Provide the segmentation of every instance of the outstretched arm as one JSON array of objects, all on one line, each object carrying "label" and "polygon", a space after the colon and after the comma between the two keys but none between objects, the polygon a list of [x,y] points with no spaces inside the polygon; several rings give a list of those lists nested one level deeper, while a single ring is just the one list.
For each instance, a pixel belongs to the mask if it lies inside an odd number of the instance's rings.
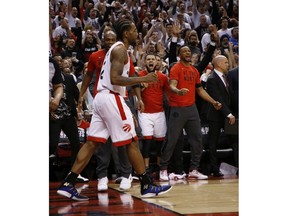
[{"label": "outstretched arm", "polygon": [[212,104],[216,110],[217,110],[221,109],[222,105],[221,103],[213,99],[203,88],[204,87],[198,87],[197,89],[196,87],[197,94],[203,99],[208,102]]},{"label": "outstretched arm", "polygon": [[154,31],[155,27],[155,25],[152,25],[148,31],[145,37],[144,36],[144,40],[145,44],[148,43],[149,40],[151,36],[153,31]]},{"label": "outstretched arm", "polygon": [[67,14],[70,15],[72,10],[72,0],[68,0],[68,5],[66,6],[68,6],[67,10]]},{"label": "outstretched arm", "polygon": [[211,41],[209,46],[208,47],[207,51],[206,51],[204,56],[202,60],[198,63],[196,67],[201,75],[202,73],[206,67],[212,59],[212,57],[217,45],[219,44],[219,37],[217,32],[217,28],[215,24],[213,26],[213,30],[210,35]]},{"label": "outstretched arm", "polygon": [[172,92],[178,95],[182,95],[180,96],[186,95],[189,90],[190,89],[184,88],[179,89],[177,88],[178,82],[179,81],[171,79],[169,82],[169,85]]},{"label": "outstretched arm", "polygon": [[157,81],[157,75],[154,73],[149,73],[148,75],[140,77],[126,77],[122,76],[124,65],[125,63],[129,61],[127,51],[125,47],[121,45],[119,45],[113,49],[111,53],[111,57],[110,61],[112,62],[111,65],[110,78],[111,76],[111,82],[113,85],[126,86],[130,86],[134,85],[139,84],[142,82],[153,82]]}]

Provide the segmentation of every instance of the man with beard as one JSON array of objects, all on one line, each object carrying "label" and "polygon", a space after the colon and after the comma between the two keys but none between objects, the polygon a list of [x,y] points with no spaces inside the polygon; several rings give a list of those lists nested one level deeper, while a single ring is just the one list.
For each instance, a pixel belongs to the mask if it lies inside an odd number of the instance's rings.
[{"label": "man with beard", "polygon": [[213,105],[214,109],[220,109],[222,105],[217,101],[216,101],[201,87],[200,75],[197,69],[190,64],[191,60],[191,52],[188,46],[184,45],[179,48],[178,53],[180,60],[171,68],[169,76],[169,82],[172,93],[169,96],[169,100],[170,112],[168,122],[167,142],[165,144],[160,163],[160,180],[169,180],[167,172],[168,165],[173,152],[180,155],[177,165],[174,163],[174,171],[176,175],[183,176],[183,169],[179,161],[181,161],[183,147],[176,145],[179,137],[184,129],[186,131],[191,151],[191,157],[189,173],[189,178],[202,179],[207,179],[209,176],[204,175],[198,171],[203,150],[202,147],[202,138],[200,118],[198,112],[195,99],[196,92],[202,98]]},{"label": "man with beard", "polygon": [[197,35],[197,32],[194,30],[192,30],[189,34],[188,42],[187,46],[188,45],[190,49],[192,54],[194,54],[194,53],[199,55],[200,57],[202,53],[201,54],[201,49],[199,47],[199,39]]},{"label": "man with beard", "polygon": [[[79,152],[71,170],[63,182],[58,189],[57,193],[68,198],[79,201],[84,201],[90,199],[86,196],[79,194],[74,185],[77,176],[86,166],[89,162],[94,152],[100,145],[105,144],[110,135],[112,141],[114,146],[126,146],[127,154],[130,162],[138,176],[141,184],[141,198],[157,196],[167,192],[173,187],[155,185],[146,173],[144,161],[138,146],[138,138],[136,134],[133,118],[130,108],[126,104],[124,100],[126,90],[126,86],[131,86],[138,89],[140,83],[157,82],[157,76],[154,72],[142,77],[137,77],[133,74],[129,74],[130,69],[133,65],[127,51],[129,46],[136,44],[137,34],[137,29],[133,21],[126,19],[119,19],[115,24],[115,31],[119,40],[118,42],[114,43],[106,54],[102,67],[97,88],[97,93],[94,98],[93,103],[94,109],[90,126],[88,130],[87,142],[82,147]],[[136,93],[139,104],[141,104],[140,111],[144,111],[144,105],[140,94]]]},{"label": "man with beard", "polygon": [[97,34],[93,34],[92,31],[87,30],[87,32],[85,34],[84,42],[81,47],[83,53],[85,57],[85,62],[88,62],[90,55],[94,52],[98,51],[98,47],[101,47],[101,44],[99,43],[98,45],[98,41],[100,42],[100,41],[99,37],[97,40]]},{"label": "man with beard", "polygon": [[[157,153],[157,165],[160,166],[160,155],[163,142],[164,141],[167,129],[165,114],[163,106],[164,97],[165,91],[167,94],[170,89],[168,81],[168,77],[158,70],[155,70],[157,62],[155,54],[147,54],[145,60],[145,64],[146,70],[141,70],[138,74],[140,77],[148,74],[149,73],[153,73],[157,74],[158,78],[158,82],[143,83],[143,86],[141,94],[142,99],[145,105],[145,109],[143,113],[138,113],[139,124],[142,130],[143,139],[142,144],[142,153],[146,169],[146,172],[152,172],[150,165],[150,153],[152,145],[155,144],[155,148]],[[157,166],[156,171],[160,172]],[[153,138],[155,142],[153,144]]]}]

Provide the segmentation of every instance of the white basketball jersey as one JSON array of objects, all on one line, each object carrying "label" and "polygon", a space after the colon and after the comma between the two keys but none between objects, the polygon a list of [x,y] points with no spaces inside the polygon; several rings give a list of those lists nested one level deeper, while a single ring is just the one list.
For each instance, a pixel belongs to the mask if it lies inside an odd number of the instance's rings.
[{"label": "white basketball jersey", "polygon": [[[97,88],[97,91],[100,92],[103,90],[110,90],[116,93],[118,93],[122,96],[125,97],[126,93],[126,86],[124,86],[112,85],[111,82],[110,72],[111,68],[111,63],[110,59],[111,55],[110,55],[112,50],[117,46],[121,44],[122,45],[124,46],[125,45],[121,42],[119,41],[114,44],[111,47],[106,54],[101,70],[101,71]],[[128,63],[124,65],[123,71],[122,74],[123,77],[127,77],[129,76],[130,64],[130,60],[127,52],[128,59]]]}]

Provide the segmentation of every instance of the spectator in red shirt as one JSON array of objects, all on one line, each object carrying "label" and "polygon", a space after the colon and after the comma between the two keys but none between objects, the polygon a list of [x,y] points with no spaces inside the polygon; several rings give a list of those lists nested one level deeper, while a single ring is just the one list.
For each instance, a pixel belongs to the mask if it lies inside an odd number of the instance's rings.
[{"label": "spectator in red shirt", "polygon": [[[191,159],[189,173],[189,178],[202,179],[207,179],[209,176],[204,175],[198,171],[203,150],[202,147],[202,139],[200,119],[195,101],[196,92],[202,98],[213,105],[215,109],[221,109],[221,104],[208,95],[201,85],[200,75],[197,69],[191,65],[191,52],[188,46],[185,45],[180,47],[178,51],[180,59],[180,61],[173,66],[170,71],[169,78],[172,92],[169,97],[170,114],[168,120],[168,125],[167,140],[165,148],[161,157],[160,166],[160,180],[169,180],[167,169],[170,159],[174,151],[179,154],[179,158],[181,159],[182,148],[177,147],[177,141],[184,129],[187,134],[191,152]],[[183,169],[180,163],[182,161],[177,158],[179,164],[174,166],[174,172],[179,178],[183,178],[185,174],[183,176]]]}]

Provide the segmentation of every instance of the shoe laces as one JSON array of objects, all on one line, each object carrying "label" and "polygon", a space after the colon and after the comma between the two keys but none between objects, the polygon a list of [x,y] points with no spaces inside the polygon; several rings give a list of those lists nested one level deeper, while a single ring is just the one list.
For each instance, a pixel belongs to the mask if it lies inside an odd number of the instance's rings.
[{"label": "shoe laces", "polygon": [[104,177],[98,180],[98,184],[101,183],[99,184],[104,184],[105,183],[106,185],[107,182],[106,177]]},{"label": "shoe laces", "polygon": [[79,194],[75,187],[74,186],[72,190],[73,194],[74,194],[78,196],[79,196]]},{"label": "shoe laces", "polygon": [[133,179],[131,178],[127,178],[123,177],[121,181],[121,183],[131,183]]},{"label": "shoe laces", "polygon": [[77,190],[74,186],[75,185],[69,184],[70,189],[69,190],[73,195],[77,195],[78,197],[79,194]]},{"label": "shoe laces", "polygon": [[157,184],[152,184],[150,189],[152,193],[153,192],[157,193],[161,191],[162,186],[156,185]]},{"label": "shoe laces", "polygon": [[190,173],[198,175],[200,174],[198,171],[198,170],[194,170]]}]

